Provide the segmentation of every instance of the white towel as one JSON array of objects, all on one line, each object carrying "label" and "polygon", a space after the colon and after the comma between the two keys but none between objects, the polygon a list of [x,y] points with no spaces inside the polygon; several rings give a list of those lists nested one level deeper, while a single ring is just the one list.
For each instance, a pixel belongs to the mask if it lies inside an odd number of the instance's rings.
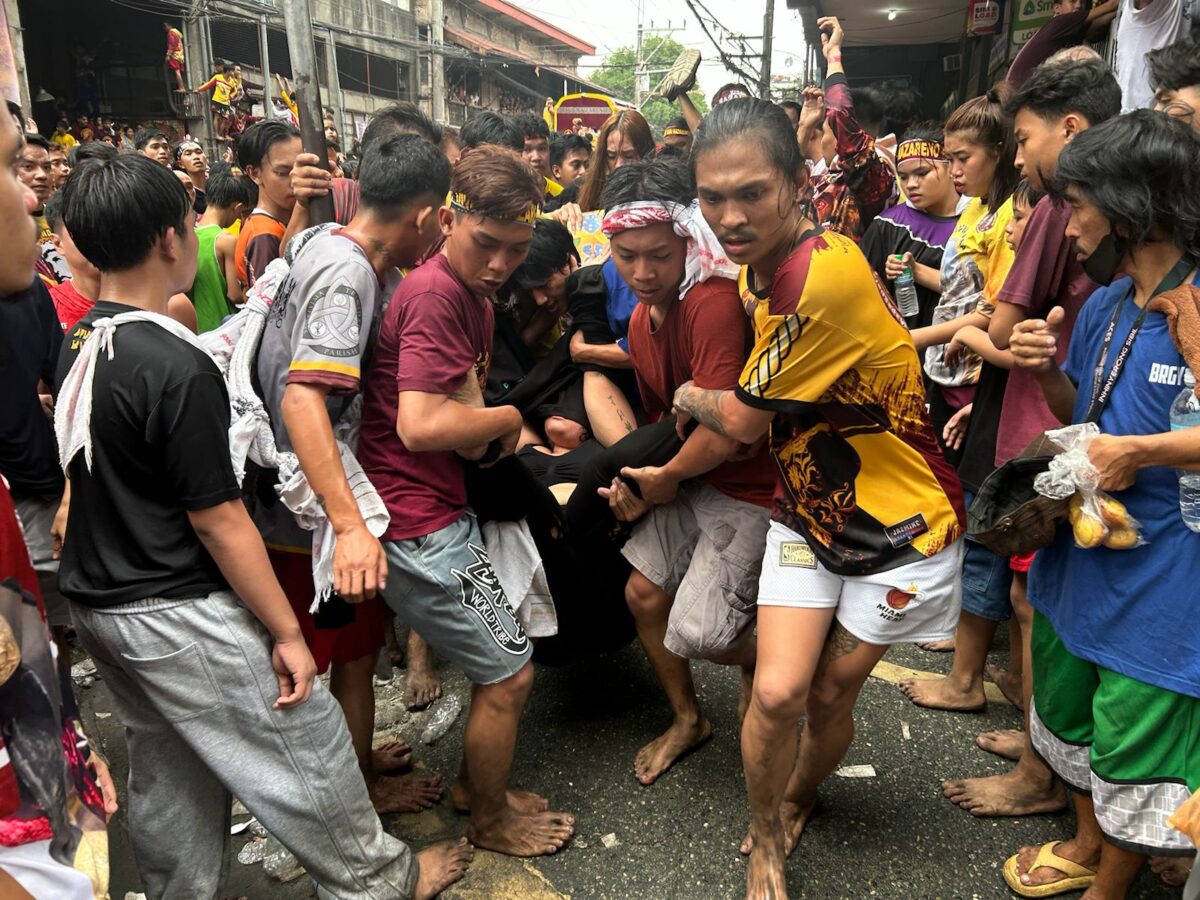
[{"label": "white towel", "polygon": [[531,638],[549,637],[558,633],[557,616],[541,557],[526,521],[487,522],[480,527],[493,569],[520,623]]}]

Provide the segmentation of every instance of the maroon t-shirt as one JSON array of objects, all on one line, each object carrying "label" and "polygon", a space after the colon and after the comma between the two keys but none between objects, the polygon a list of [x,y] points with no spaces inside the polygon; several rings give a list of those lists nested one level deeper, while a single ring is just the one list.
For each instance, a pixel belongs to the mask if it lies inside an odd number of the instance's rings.
[{"label": "maroon t-shirt", "polygon": [[[648,414],[656,418],[671,411],[675,389],[690,379],[701,389],[735,389],[753,343],[752,327],[741,304],[736,283],[725,278],[714,278],[694,286],[683,298],[672,305],[658,329],[652,327],[649,306],[638,303],[629,322],[628,346],[643,404]],[[770,509],[778,473],[766,444],[753,460],[723,463],[702,478],[725,495]]]},{"label": "maroon t-shirt", "polygon": [[463,514],[467,505],[464,471],[460,457],[452,451],[413,452],[406,448],[396,432],[398,393],[408,391],[449,395],[461,387],[468,372],[478,380],[481,390],[486,382],[491,353],[494,318],[491,304],[472,295],[454,273],[443,254],[429,260],[404,279],[385,312],[371,367],[366,377],[358,459],[386,505],[392,520],[382,540],[400,540],[424,536],[451,524]]},{"label": "maroon t-shirt", "polygon": [[1007,83],[1018,88],[1036,67],[1058,51],[1081,43],[1087,33],[1089,12],[1086,9],[1053,17],[1026,42],[1012,62],[1006,77]]},{"label": "maroon t-shirt", "polygon": [[[1059,337],[1056,358],[1060,365],[1065,362],[1072,329],[1082,305],[1098,287],[1085,273],[1065,232],[1070,215],[1070,207],[1056,205],[1050,197],[1044,197],[1031,213],[1013,264],[996,299],[998,303],[1007,303],[1024,308],[1027,318],[1043,318],[1055,306],[1063,306],[1065,317]],[[1024,369],[1015,366],[1010,372],[1002,405],[996,449],[995,465],[999,466],[1018,455],[1032,440],[1046,430],[1060,427],[1062,423],[1051,413],[1036,378]]]}]

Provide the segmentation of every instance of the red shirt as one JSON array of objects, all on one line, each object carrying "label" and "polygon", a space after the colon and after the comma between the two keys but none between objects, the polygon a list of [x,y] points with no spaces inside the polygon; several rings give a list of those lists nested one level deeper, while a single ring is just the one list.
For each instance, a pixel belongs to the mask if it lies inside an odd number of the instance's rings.
[{"label": "red shirt", "polygon": [[94,306],[94,301],[82,296],[74,286],[72,280],[68,279],[51,287],[50,292],[52,300],[62,328],[65,334]]},{"label": "red shirt", "polygon": [[[1063,306],[1065,314],[1058,340],[1057,361],[1061,365],[1065,362],[1071,333],[1081,307],[1098,287],[1085,273],[1065,232],[1070,213],[1070,207],[1056,205],[1050,197],[1044,197],[1031,212],[1012,266],[996,298],[997,302],[1008,303],[1024,308],[1028,318],[1042,318],[1055,306]],[[1000,417],[996,447],[995,464],[999,466],[1018,455],[1032,440],[1046,430],[1061,427],[1059,420],[1051,413],[1037,379],[1019,366],[1009,371]]]},{"label": "red shirt", "polygon": [[410,451],[396,433],[398,393],[406,391],[452,395],[469,375],[477,379],[482,392],[490,363],[494,317],[491,303],[473,296],[453,271],[444,255],[437,255],[406,277],[394,294],[384,315],[372,363],[364,382],[364,400],[358,455],[360,462],[387,507],[392,520],[382,540],[401,540],[424,536],[449,525],[461,517],[467,506],[465,478],[461,460],[454,451]]},{"label": "red shirt", "polygon": [[[676,388],[691,380],[701,389],[735,389],[753,343],[752,326],[744,311],[735,282],[721,277],[694,286],[683,298],[672,305],[657,330],[652,327],[649,305],[638,303],[629,322],[628,347],[645,411],[656,418],[670,412]],[[702,476],[703,480],[730,497],[770,509],[777,479],[776,469],[766,444],[752,460],[725,463]]]}]

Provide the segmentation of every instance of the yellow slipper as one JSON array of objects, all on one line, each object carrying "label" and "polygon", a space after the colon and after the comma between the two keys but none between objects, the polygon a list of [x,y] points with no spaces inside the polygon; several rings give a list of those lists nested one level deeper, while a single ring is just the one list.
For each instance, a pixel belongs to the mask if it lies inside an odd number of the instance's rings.
[{"label": "yellow slipper", "polygon": [[1003,869],[1004,880],[1012,890],[1023,897],[1040,898],[1053,896],[1086,889],[1091,886],[1096,877],[1096,871],[1058,855],[1053,851],[1062,841],[1052,841],[1041,846],[1033,864],[1028,871],[1045,866],[1061,871],[1064,877],[1056,881],[1039,885],[1027,885],[1022,882],[1018,869],[1018,855],[1014,855],[1007,860]]}]

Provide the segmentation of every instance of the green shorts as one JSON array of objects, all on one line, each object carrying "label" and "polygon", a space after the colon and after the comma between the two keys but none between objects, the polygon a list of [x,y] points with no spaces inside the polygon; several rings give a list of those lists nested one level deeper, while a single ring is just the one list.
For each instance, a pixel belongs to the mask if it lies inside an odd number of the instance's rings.
[{"label": "green shorts", "polygon": [[1167,825],[1165,820],[1200,787],[1200,700],[1141,682],[1070,654],[1047,618],[1036,612],[1030,645],[1035,691],[1029,717],[1033,747],[1053,771],[1074,789],[1092,796],[1097,819],[1106,838],[1116,846],[1145,855],[1194,855],[1197,850],[1187,837]]}]

